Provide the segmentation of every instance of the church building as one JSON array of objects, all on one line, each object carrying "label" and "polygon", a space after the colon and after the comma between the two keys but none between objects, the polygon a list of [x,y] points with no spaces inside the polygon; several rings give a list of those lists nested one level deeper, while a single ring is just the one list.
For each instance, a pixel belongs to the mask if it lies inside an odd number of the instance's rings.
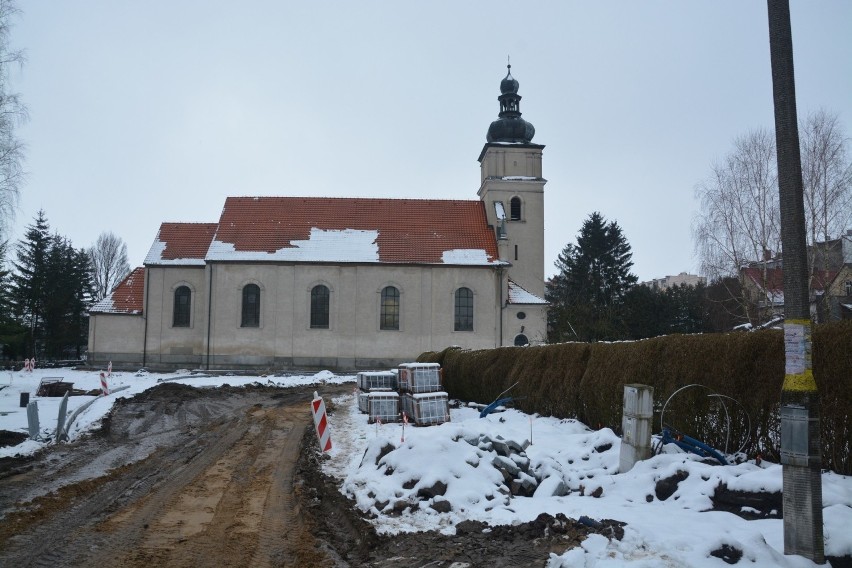
[{"label": "church building", "polygon": [[162,223],[146,259],[105,298],[91,308],[88,358],[93,366],[112,361],[116,368],[288,369],[321,368],[349,370],[391,367],[416,358],[420,353],[455,346],[470,349],[545,343],[547,305],[544,299],[544,179],[542,175],[542,145],[532,143],[534,127],[521,117],[518,84],[509,71],[500,84],[499,118],[490,125],[480,156],[481,181],[476,200],[392,199],[291,197],[227,197],[219,220],[211,223]]}]

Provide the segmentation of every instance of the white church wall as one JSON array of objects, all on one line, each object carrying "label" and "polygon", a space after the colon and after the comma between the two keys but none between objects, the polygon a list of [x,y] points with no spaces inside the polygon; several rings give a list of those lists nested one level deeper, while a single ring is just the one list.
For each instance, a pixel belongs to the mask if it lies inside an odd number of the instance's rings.
[{"label": "white church wall", "polygon": [[[495,271],[489,268],[417,266],[354,265],[275,265],[245,264],[213,264],[213,310],[209,365],[220,368],[233,368],[246,366],[291,367],[379,368],[416,358],[421,352],[459,345],[468,348],[484,348],[497,346],[497,327]],[[454,291],[463,285],[474,291],[474,332],[454,332]],[[330,289],[329,329],[313,329],[310,325],[310,291],[318,283]],[[400,325],[398,330],[380,330],[381,289],[394,285],[400,292]],[[249,282],[261,288],[260,326],[254,328],[241,328],[242,287]],[[159,304],[170,310],[168,299]],[[186,275],[165,278],[172,282]],[[202,353],[205,365],[207,355]]]},{"label": "white church wall", "polygon": [[[172,366],[176,365],[193,367],[202,365],[204,361],[207,321],[207,288],[206,283],[207,267],[152,267],[146,269],[147,304],[143,307],[147,319],[146,365],[155,367],[161,365]],[[177,288],[184,285],[190,287],[191,295],[190,326],[186,327],[174,327],[173,322],[174,294]]]},{"label": "white church wall", "polygon": [[[547,324],[546,313],[546,305],[510,305],[505,308],[504,333],[503,346],[514,346],[515,338],[522,334],[529,340],[529,345],[540,345],[546,343]],[[523,314],[523,318],[518,318],[519,314]]]},{"label": "white church wall", "polygon": [[104,367],[111,361],[117,368],[137,368],[142,366],[142,355],[144,320],[142,315],[120,314],[105,314],[91,314],[89,321],[89,337],[87,361],[89,365]]}]

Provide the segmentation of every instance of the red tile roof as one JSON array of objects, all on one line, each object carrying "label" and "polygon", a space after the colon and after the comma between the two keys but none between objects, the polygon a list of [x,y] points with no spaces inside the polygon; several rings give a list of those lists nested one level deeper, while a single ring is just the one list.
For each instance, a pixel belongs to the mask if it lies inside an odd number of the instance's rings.
[{"label": "red tile roof", "polygon": [[293,247],[292,241],[308,241],[313,230],[336,231],[377,231],[378,263],[443,263],[443,252],[454,250],[482,250],[490,263],[498,260],[495,235],[487,225],[484,205],[481,201],[345,198],[278,197],[231,197],[226,200],[214,240],[232,246],[235,252],[252,252],[269,253]]},{"label": "red tile roof", "polygon": [[189,264],[202,264],[217,228],[217,223],[181,223],[168,222],[162,223],[155,242],[152,246],[145,260],[145,264],[180,264],[180,261],[193,260],[197,261]]},{"label": "red tile roof", "polygon": [[[766,270],[765,284],[763,270],[761,267],[747,267],[742,269],[743,273],[756,284],[758,288],[773,293],[779,293],[783,292],[783,268],[770,268]],[[833,271],[824,271],[814,270],[811,276],[810,286],[812,291],[818,292],[824,290],[834,279],[839,272]]]},{"label": "red tile roof", "polygon": [[141,267],[137,267],[117,285],[115,289],[103,299],[92,306],[88,312],[92,313],[138,314],[143,312],[143,300],[145,269]]}]

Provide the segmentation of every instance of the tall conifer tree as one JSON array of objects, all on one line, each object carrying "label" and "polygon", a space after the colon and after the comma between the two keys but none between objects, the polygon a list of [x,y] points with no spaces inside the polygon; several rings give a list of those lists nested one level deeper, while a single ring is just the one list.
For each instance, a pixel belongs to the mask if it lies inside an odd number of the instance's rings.
[{"label": "tall conifer tree", "polygon": [[13,263],[15,271],[12,277],[11,298],[14,316],[29,332],[23,356],[30,357],[36,354],[36,346],[40,344],[44,312],[44,295],[47,261],[51,238],[49,232],[49,226],[43,210],[40,210],[33,224],[28,226],[24,238],[17,245],[17,261]]},{"label": "tall conifer tree", "polygon": [[552,341],[576,340],[594,341],[624,338],[625,331],[621,311],[623,298],[628,289],[636,283],[637,277],[629,271],[633,264],[631,248],[620,227],[615,221],[607,222],[599,212],[594,212],[585,221],[578,236],[576,245],[568,243],[555,263],[560,272],[548,283],[547,298],[551,303],[549,314]]}]

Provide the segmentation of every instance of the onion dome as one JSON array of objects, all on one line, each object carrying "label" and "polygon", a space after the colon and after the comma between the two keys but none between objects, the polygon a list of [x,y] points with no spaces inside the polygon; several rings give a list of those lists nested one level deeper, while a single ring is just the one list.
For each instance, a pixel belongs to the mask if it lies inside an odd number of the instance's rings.
[{"label": "onion dome", "polygon": [[511,67],[509,63],[507,75],[501,82],[500,88],[501,94],[498,98],[500,105],[499,118],[490,125],[486,138],[488,142],[530,143],[535,133],[534,126],[522,118],[519,108],[519,104],[522,97],[518,94],[519,83],[511,74]]},{"label": "onion dome", "polygon": [[506,76],[501,82],[500,86],[501,94],[517,94],[519,86],[519,84],[517,80],[513,78],[510,72],[511,65],[508,65],[509,71]]}]

